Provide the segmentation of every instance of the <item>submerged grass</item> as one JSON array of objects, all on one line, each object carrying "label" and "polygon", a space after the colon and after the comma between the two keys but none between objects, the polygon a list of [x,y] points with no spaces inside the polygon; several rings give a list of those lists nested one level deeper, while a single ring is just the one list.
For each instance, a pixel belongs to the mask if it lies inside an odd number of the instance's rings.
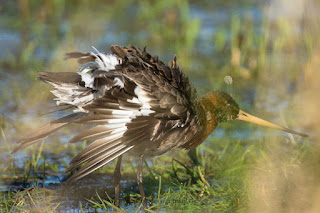
[{"label": "submerged grass", "polygon": [[[79,211],[84,212],[123,211],[136,212],[141,211],[141,201],[135,181],[136,171],[135,158],[127,157],[122,165],[121,200],[120,208],[114,207],[112,176],[114,165],[107,165],[88,177],[70,186],[63,185],[63,180],[68,176],[62,172],[68,165],[70,159],[86,146],[87,142],[80,144],[65,144],[78,130],[73,126],[15,156],[9,154],[14,146],[12,142],[43,122],[37,120],[49,120],[38,116],[48,111],[52,97],[47,95],[49,88],[33,82],[38,71],[62,71],[75,68],[74,64],[69,65],[62,60],[64,52],[76,49],[89,51],[90,45],[105,47],[111,44],[147,46],[168,62],[176,52],[183,69],[197,87],[200,95],[215,89],[227,90],[236,100],[249,100],[240,104],[245,110],[262,115],[270,120],[274,117],[281,117],[282,123],[291,127],[306,128],[313,137],[309,141],[294,137],[235,123],[223,124],[215,132],[215,137],[209,137],[206,142],[191,153],[182,150],[175,150],[163,156],[148,160],[144,168],[144,183],[149,207],[146,211],[155,212],[317,212],[320,208],[318,203],[320,182],[318,132],[319,120],[317,92],[319,88],[318,60],[320,53],[320,33],[318,16],[313,17],[307,10],[320,6],[316,3],[305,6],[308,13],[302,23],[288,18],[278,18],[276,14],[259,11],[262,15],[257,19],[255,11],[244,16],[240,13],[230,14],[226,20],[216,26],[210,15],[229,9],[230,4],[204,2],[207,6],[183,0],[154,2],[144,1],[119,1],[104,3],[96,1],[75,4],[70,1],[52,1],[41,4],[34,0],[18,1],[17,5],[9,2],[5,3],[6,13],[0,21],[1,29],[18,34],[20,45],[13,39],[1,45],[9,50],[0,60],[0,78],[0,103],[1,107],[0,122],[0,212],[60,212]],[[234,84],[225,84],[224,76],[232,76]],[[248,7],[261,7],[249,1],[244,1]],[[301,33],[296,33],[298,27],[304,28]],[[210,14],[203,18],[198,12]],[[212,35],[202,34],[212,30]],[[87,18],[94,15],[94,19]],[[207,18],[211,21],[209,26]]]},{"label": "submerged grass", "polygon": [[[295,191],[296,183],[292,178],[296,171],[304,165],[309,164],[315,157],[311,146],[306,143],[292,144],[286,144],[286,152],[282,151],[281,137],[276,138],[267,138],[250,145],[247,141],[237,140],[226,140],[222,143],[215,139],[198,148],[197,156],[199,164],[195,165],[186,156],[186,152],[177,155],[170,161],[168,156],[155,160],[166,165],[149,165],[149,170],[145,167],[144,185],[146,190],[149,207],[146,211],[153,212],[197,212],[201,211],[210,212],[247,212],[251,201],[257,198],[250,191],[253,187],[257,187],[253,193],[262,190],[262,196],[272,196],[267,193],[279,193],[277,187],[286,187],[279,190],[290,190],[287,192],[280,192],[286,194],[290,197],[291,190]],[[60,186],[54,190],[43,188],[38,185],[16,192],[9,191],[3,195],[4,200],[0,203],[1,209],[11,212],[24,209],[24,210],[35,211],[40,209],[45,212],[53,209],[64,212],[63,206],[72,206],[66,197],[62,200]],[[136,187],[132,187],[127,184],[122,185],[121,204],[120,208],[115,207],[113,203],[113,194],[98,193],[96,187],[84,189],[92,191],[93,197],[88,197],[80,201],[76,209],[84,211],[113,211],[122,212],[126,211],[137,212],[141,209],[140,196]],[[135,181],[134,174],[126,180],[131,180],[133,186]],[[256,185],[252,185],[252,181],[258,181],[259,177],[261,182]],[[123,173],[125,177],[130,171],[124,169]],[[276,174],[278,180],[272,180]],[[280,201],[285,203],[284,196]],[[89,192],[84,192],[89,196]],[[127,160],[124,165],[128,164]]]}]

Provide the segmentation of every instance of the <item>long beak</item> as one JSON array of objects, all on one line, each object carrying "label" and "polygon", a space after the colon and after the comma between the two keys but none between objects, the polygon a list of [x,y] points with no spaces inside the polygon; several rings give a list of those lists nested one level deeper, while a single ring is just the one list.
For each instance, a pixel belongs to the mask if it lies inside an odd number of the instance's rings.
[{"label": "long beak", "polygon": [[287,128],[282,127],[272,123],[259,118],[249,114],[241,110],[240,110],[238,115],[237,120],[247,121],[250,122],[255,123],[260,125],[269,127],[280,130],[290,133],[302,136],[303,137],[308,137],[308,135],[303,133],[298,132]]}]

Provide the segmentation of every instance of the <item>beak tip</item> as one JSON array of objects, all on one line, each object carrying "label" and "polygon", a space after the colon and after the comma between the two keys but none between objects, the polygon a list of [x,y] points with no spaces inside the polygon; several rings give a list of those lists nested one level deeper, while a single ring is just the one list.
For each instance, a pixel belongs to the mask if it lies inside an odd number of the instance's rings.
[{"label": "beak tip", "polygon": [[249,122],[258,124],[259,125],[266,126],[271,128],[276,129],[287,132],[293,134],[298,135],[302,137],[309,137],[309,135],[299,132],[286,128],[282,127],[259,118],[249,114],[241,110],[240,110],[237,118],[236,119],[236,120],[240,120]]}]

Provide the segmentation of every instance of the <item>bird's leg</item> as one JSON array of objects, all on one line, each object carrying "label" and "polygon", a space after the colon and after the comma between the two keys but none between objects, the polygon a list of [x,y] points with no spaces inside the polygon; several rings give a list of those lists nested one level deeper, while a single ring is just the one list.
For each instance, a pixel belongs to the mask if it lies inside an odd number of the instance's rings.
[{"label": "bird's leg", "polygon": [[203,174],[202,173],[201,168],[201,164],[198,157],[198,149],[196,148],[192,148],[194,149],[191,149],[188,153],[189,156],[193,162],[195,166],[194,168],[194,170],[196,166],[197,171],[196,171],[199,176],[200,180],[203,182],[204,186],[202,189],[202,191],[200,195],[201,198],[203,195],[204,190],[207,189],[208,186],[210,186],[208,182],[206,180]]},{"label": "bird's leg", "polygon": [[190,150],[189,149],[188,153],[187,153],[190,158],[193,162],[195,166],[197,166],[201,165],[200,161],[199,160],[197,152],[198,152],[197,148],[194,148]]},{"label": "bird's leg", "polygon": [[145,198],[145,193],[143,187],[143,176],[142,172],[143,164],[143,155],[141,155],[139,159],[138,169],[137,174],[137,180],[138,186],[140,193],[143,204],[143,208],[147,208],[147,204]]},{"label": "bird's leg", "polygon": [[115,195],[115,199],[114,204],[117,206],[119,206],[120,202],[119,200],[120,196],[120,184],[121,174],[120,169],[121,167],[122,155],[118,157],[116,166],[114,172],[114,179]]}]

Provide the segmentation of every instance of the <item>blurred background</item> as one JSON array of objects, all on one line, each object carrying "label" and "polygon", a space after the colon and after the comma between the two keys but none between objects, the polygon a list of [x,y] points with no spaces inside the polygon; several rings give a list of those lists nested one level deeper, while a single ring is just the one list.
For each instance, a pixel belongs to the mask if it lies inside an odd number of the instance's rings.
[{"label": "blurred background", "polygon": [[[64,60],[64,54],[73,50],[93,52],[92,46],[103,52],[108,52],[111,44],[126,46],[131,44],[148,50],[152,55],[157,55],[168,64],[176,54],[184,72],[197,89],[199,97],[213,90],[221,90],[230,93],[244,111],[284,126],[310,134],[310,139],[304,139],[273,130],[239,122],[224,123],[199,147],[197,153],[203,173],[210,184],[206,189],[197,181],[199,174],[191,174],[185,167],[193,170],[193,164],[184,151],[175,150],[164,156],[147,161],[150,167],[146,168],[146,191],[157,211],[172,211],[185,208],[195,212],[199,209],[256,212],[317,212],[320,208],[319,146],[318,142],[320,115],[319,111],[320,21],[318,14],[320,3],[315,0],[246,0],[236,1],[215,0],[192,1],[182,0],[144,1],[124,0],[112,1],[20,0],[10,1],[0,0],[0,196],[0,208],[10,210],[54,208],[60,210],[103,209],[99,196],[106,198],[105,191],[113,197],[112,173],[114,167],[112,163],[72,186],[65,186],[61,184],[67,175],[63,172],[69,162],[87,143],[67,144],[68,139],[86,127],[72,126],[25,150],[14,155],[10,154],[19,138],[54,118],[59,117],[59,113],[45,115],[54,105],[49,86],[35,79],[39,71],[59,72],[77,70],[77,62]],[[138,192],[135,182],[135,160],[128,157],[123,166],[122,201],[121,207],[128,211],[135,209]],[[168,190],[183,197],[191,191],[193,196],[187,198],[169,197]],[[182,163],[173,165],[172,155]],[[86,199],[98,200],[95,204]],[[186,188],[180,189],[180,182]]]}]

